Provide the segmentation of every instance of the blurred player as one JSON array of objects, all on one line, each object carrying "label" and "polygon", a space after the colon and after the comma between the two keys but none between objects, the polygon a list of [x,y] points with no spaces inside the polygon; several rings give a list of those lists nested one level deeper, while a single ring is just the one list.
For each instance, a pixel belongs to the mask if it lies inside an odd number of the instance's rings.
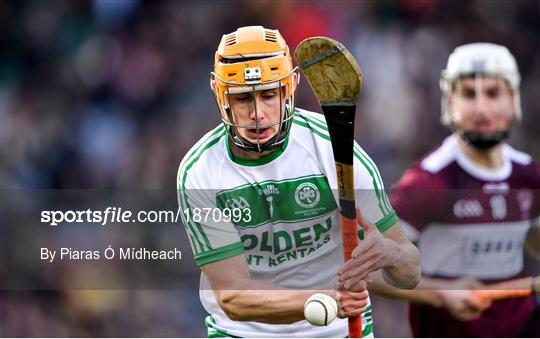
[{"label": "blurred player", "polygon": [[[223,123],[203,137],[186,155],[180,165],[178,175],[179,201],[196,262],[202,269],[200,296],[205,309],[211,314],[206,320],[209,336],[274,337],[344,337],[348,334],[346,317],[362,313],[364,336],[372,336],[373,330],[370,303],[365,287],[369,272],[382,269],[388,281],[402,288],[414,288],[419,278],[418,251],[407,239],[387,198],[376,166],[357,144],[355,148],[355,179],[358,190],[357,199],[366,219],[359,217],[365,238],[356,249],[356,257],[343,264],[337,205],[335,169],[330,142],[324,116],[294,108],[294,97],[299,75],[293,67],[289,49],[278,31],[255,26],[241,28],[223,37],[216,53],[211,85]],[[327,293],[338,301],[340,318],[326,327],[315,327],[304,321],[303,308],[306,299],[315,292]]]},{"label": "blurred player", "polygon": [[441,80],[442,98],[442,121],[454,131],[440,147],[423,158],[405,173],[393,190],[391,201],[410,236],[418,245],[421,255],[422,280],[415,291],[401,291],[376,284],[369,287],[382,295],[411,301],[410,321],[414,337],[498,337],[539,336],[540,317],[533,298],[516,298],[490,303],[475,298],[471,290],[489,283],[525,275],[522,252],[525,245],[535,257],[539,257],[540,239],[538,190],[540,186],[540,175],[530,156],[514,149],[505,143],[513,122],[521,117],[519,90],[520,77],[515,59],[505,47],[487,43],[474,43],[458,47],[450,56]]}]

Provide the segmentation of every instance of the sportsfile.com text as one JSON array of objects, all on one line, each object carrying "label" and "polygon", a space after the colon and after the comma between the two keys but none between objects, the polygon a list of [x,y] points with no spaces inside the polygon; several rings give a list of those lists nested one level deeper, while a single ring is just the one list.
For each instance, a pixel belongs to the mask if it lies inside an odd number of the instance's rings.
[{"label": "sportsfile.com text", "polygon": [[242,220],[251,220],[251,215],[248,209],[216,209],[208,208],[196,209],[192,212],[179,208],[175,211],[171,210],[146,210],[134,211],[120,207],[108,207],[104,209],[94,210],[89,208],[85,210],[42,210],[40,222],[53,226],[57,226],[66,223],[95,223],[104,226],[110,223],[176,223],[181,222],[182,212],[187,221],[191,219],[197,222],[203,221],[222,222],[226,222]]}]

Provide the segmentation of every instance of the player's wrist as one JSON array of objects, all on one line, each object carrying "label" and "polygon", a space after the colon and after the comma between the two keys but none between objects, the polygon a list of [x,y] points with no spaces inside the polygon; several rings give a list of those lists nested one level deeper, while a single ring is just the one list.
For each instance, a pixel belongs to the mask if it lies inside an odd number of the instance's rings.
[{"label": "player's wrist", "polygon": [[[340,293],[336,286],[336,289],[330,290],[322,290],[317,292],[317,293],[321,293],[329,296],[336,301],[336,303],[339,311],[340,309]],[[338,310],[338,317],[340,313]]]},{"label": "player's wrist", "polygon": [[383,241],[385,242],[385,263],[384,267],[387,268],[399,268],[400,266],[400,258],[402,257],[401,253],[402,251],[399,245],[390,239],[383,237]]},{"label": "player's wrist", "polygon": [[323,289],[312,291],[307,291],[305,295],[305,299],[304,302],[307,301],[308,298],[314,294],[319,293],[321,293],[329,296],[336,300],[336,302],[340,303],[339,302],[339,293],[336,286],[336,289]]},{"label": "player's wrist", "polygon": [[435,294],[435,296],[431,301],[432,306],[440,308],[441,307],[449,308],[449,306],[452,302],[452,298],[455,298],[456,296],[452,294],[450,290],[438,289],[440,290],[435,290],[434,296]]}]

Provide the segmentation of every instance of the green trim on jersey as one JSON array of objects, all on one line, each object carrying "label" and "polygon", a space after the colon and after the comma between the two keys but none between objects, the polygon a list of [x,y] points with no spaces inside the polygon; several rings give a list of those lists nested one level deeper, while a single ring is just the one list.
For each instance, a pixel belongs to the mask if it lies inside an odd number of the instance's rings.
[{"label": "green trim on jersey", "polygon": [[[393,213],[386,216],[382,219],[376,222],[376,225],[380,232],[383,233],[396,223],[399,219],[396,213],[394,211]],[[359,239],[362,240],[364,239],[363,230],[361,229],[357,231],[357,232]]]},{"label": "green trim on jersey", "polygon": [[[372,178],[372,182],[376,196],[377,196],[379,208],[385,216],[383,219],[377,222],[378,224],[389,216],[395,215],[395,212],[389,203],[388,198],[382,187],[384,187],[380,174],[372,159],[365,153],[355,141],[354,146],[354,155],[360,162]],[[328,129],[325,122],[314,117],[305,115],[300,111],[296,111],[293,123],[311,130],[312,132],[325,140],[330,141],[330,138],[328,133]],[[303,120],[300,120],[295,117],[297,117]]]},{"label": "green trim on jersey", "polygon": [[216,323],[216,321],[213,315],[212,315],[205,317],[205,324],[207,327],[208,334],[208,338],[239,338],[241,337],[234,336],[227,333],[227,331],[215,329],[214,326]]},{"label": "green trim on jersey", "polygon": [[[209,132],[197,143],[195,145],[186,155],[180,165],[177,178],[177,184],[179,204],[182,206],[182,211],[191,206],[189,206],[187,194],[185,190],[185,185],[188,172],[193,165],[199,160],[203,153],[217,143],[220,139],[226,135],[223,125],[220,125],[213,130]],[[182,219],[187,230],[190,242],[194,251],[195,255],[199,255],[205,252],[213,250],[207,235],[200,224],[191,220],[187,221],[183,213],[181,213]]]},{"label": "green trim on jersey", "polygon": [[363,337],[367,337],[373,334],[373,324],[368,324],[363,328],[362,333],[362,335]]},{"label": "green trim on jersey", "polygon": [[274,160],[280,156],[285,150],[288,144],[289,140],[289,136],[287,136],[281,145],[276,149],[272,152],[260,158],[243,158],[236,155],[232,152],[230,142],[230,138],[228,137],[226,138],[227,152],[231,160],[237,164],[245,166],[259,166],[264,165]]},{"label": "green trim on jersey", "polygon": [[369,304],[366,308],[362,313],[361,318],[362,316],[362,320],[366,321],[366,325],[362,330],[362,336],[365,337],[371,336],[373,333],[373,325],[372,308],[372,304]]},{"label": "green trim on jersey", "polygon": [[210,338],[240,338],[238,337],[232,336],[213,328],[209,326],[207,326],[207,337]]},{"label": "green trim on jersey", "polygon": [[377,227],[381,233],[384,232],[397,222],[398,222],[398,218],[396,213],[394,210],[392,213],[387,215],[382,219],[376,222]]},{"label": "green trim on jersey", "polygon": [[196,263],[199,267],[210,263],[222,260],[239,255],[244,253],[244,248],[241,242],[231,244],[199,254],[195,255],[194,259]]}]

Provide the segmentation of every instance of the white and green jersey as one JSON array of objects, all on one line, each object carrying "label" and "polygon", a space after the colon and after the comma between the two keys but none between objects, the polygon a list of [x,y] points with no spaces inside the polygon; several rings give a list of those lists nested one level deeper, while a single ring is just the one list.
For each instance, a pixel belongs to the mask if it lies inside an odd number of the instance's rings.
[{"label": "white and green jersey", "polygon": [[[332,287],[343,260],[338,210],[337,181],[331,145],[324,115],[296,109],[289,137],[279,149],[261,159],[240,159],[230,152],[228,135],[222,125],[206,134],[186,155],[180,165],[178,176],[179,201],[184,214],[184,221],[196,262],[200,266],[238,255],[245,255],[252,278],[292,289],[307,289],[324,286]],[[217,303],[206,277],[202,273],[200,291],[201,303],[211,315],[207,323],[211,331],[215,330],[232,336],[249,337],[347,337],[347,319],[337,319],[327,327],[315,327],[304,321],[283,325],[277,325],[254,322],[239,322],[230,320]],[[377,225],[381,233],[397,222],[397,218],[383,190],[383,183],[376,165],[359,146],[355,143],[354,156],[356,200],[365,217]],[[373,335],[371,305],[362,316],[364,336]],[[238,215],[231,221],[217,213],[228,209]]]}]

